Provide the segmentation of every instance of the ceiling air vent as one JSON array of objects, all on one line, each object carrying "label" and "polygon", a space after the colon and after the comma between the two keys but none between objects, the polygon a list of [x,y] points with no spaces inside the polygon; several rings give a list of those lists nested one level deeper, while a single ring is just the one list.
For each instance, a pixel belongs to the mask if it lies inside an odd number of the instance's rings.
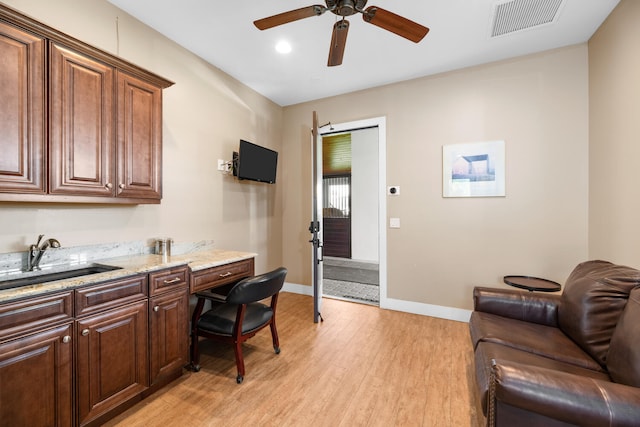
[{"label": "ceiling air vent", "polygon": [[542,25],[551,23],[555,19],[564,0],[510,0],[496,4],[491,34],[492,38]]}]

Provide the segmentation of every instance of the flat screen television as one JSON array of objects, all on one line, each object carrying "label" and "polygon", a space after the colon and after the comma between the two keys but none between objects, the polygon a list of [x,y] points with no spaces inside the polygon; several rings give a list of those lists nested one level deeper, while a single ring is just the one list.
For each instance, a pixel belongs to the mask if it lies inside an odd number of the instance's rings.
[{"label": "flat screen television", "polygon": [[277,163],[278,153],[272,150],[252,143],[244,140],[240,140],[238,156],[234,170],[238,179],[245,180],[249,180],[274,184],[276,180]]}]

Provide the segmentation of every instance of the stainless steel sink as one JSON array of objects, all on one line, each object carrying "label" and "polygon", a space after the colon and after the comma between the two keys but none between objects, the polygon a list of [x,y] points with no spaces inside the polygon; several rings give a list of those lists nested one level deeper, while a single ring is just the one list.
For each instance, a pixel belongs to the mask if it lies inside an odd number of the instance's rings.
[{"label": "stainless steel sink", "polygon": [[0,281],[0,290],[15,288],[30,285],[45,283],[58,280],[68,279],[121,269],[121,267],[99,264],[90,264],[83,267],[66,270],[35,275],[8,280]]}]

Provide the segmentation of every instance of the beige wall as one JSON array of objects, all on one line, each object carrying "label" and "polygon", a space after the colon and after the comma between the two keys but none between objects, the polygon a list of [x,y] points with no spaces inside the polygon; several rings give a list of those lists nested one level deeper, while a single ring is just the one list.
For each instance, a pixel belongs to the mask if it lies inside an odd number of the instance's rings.
[{"label": "beige wall", "polygon": [[[310,139],[311,111],[317,110],[322,122],[340,123],[383,116],[387,117],[387,184],[401,185],[402,195],[387,201],[388,217],[401,217],[402,229],[387,230],[388,252],[388,298],[467,309],[471,308],[471,288],[479,284],[498,285],[503,274],[531,274],[563,282],[575,264],[589,257],[639,265],[635,222],[636,168],[640,128],[637,120],[640,59],[636,53],[640,2],[624,0],[589,43],[505,61],[288,107],[279,107],[137,21],[104,0],[3,0],[6,4],[82,40],[123,57],[177,83],[164,92],[164,198],[161,206],[106,206],[30,204],[0,204],[0,252],[22,251],[40,232],[59,238],[65,246],[147,239],[167,234],[179,241],[214,239],[219,247],[259,252],[257,271],[283,264],[289,268],[288,282],[310,285],[310,251],[308,225],[310,218]],[[441,145],[497,139],[506,140],[506,198],[442,199]],[[215,171],[217,158],[229,159],[241,137],[280,151],[278,185],[240,183]],[[119,44],[116,32],[116,18],[119,25]]]},{"label": "beige wall", "polygon": [[[588,65],[587,44],[583,44],[544,53],[311,102],[284,108],[283,152],[286,165],[283,187],[283,259],[289,270],[288,281],[310,284],[310,262],[307,226],[310,219],[310,171],[309,129],[313,109],[317,111],[321,122],[341,123],[386,115],[387,141],[387,185],[401,185],[401,196],[387,199],[387,215],[401,218],[401,229],[387,229],[388,255],[388,298],[470,310],[473,285],[499,285],[504,274],[536,275],[563,282],[576,264],[587,258],[588,160]],[[506,146],[506,198],[442,198],[442,145],[504,139]]]},{"label": "beige wall", "polygon": [[638,224],[638,213],[640,209],[640,180],[638,176],[640,153],[640,42],[640,2],[633,0],[623,0],[589,41],[590,155],[589,253],[591,258],[605,259],[640,268],[640,228]]},{"label": "beige wall", "polygon": [[[57,238],[66,246],[151,239],[158,236],[172,236],[177,242],[213,239],[218,247],[258,252],[255,270],[260,271],[281,265],[281,186],[237,181],[216,171],[217,159],[230,160],[241,138],[275,149],[281,150],[282,108],[251,90],[103,0],[3,0],[7,5],[88,43],[120,56],[175,82],[174,86],[164,91],[164,197],[161,205],[143,206],[115,206],[28,204],[0,204],[0,252],[22,251],[41,233]],[[116,19],[119,25],[119,46],[116,28]]]}]

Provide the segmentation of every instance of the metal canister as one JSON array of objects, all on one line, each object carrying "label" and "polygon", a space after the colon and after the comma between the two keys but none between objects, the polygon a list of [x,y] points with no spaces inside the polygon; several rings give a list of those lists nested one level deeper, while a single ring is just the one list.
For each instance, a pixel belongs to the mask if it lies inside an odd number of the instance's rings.
[{"label": "metal canister", "polygon": [[156,242],[156,254],[166,256],[170,256],[171,254],[171,247],[173,240],[174,239],[168,238],[159,238]]}]

